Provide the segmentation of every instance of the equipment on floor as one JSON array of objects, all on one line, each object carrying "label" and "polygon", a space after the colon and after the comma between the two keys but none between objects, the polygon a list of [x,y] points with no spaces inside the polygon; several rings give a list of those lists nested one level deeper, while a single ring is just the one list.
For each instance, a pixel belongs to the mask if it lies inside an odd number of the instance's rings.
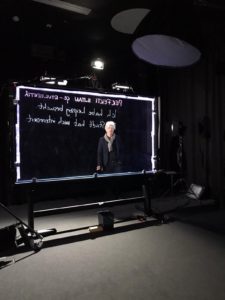
[{"label": "equipment on floor", "polygon": [[[1,246],[0,250],[7,250],[10,248],[18,246],[22,243],[29,247],[33,250],[35,251],[39,251],[42,247],[43,243],[43,236],[33,229],[17,216],[2,203],[0,201],[0,207],[1,207],[18,221],[18,223],[14,225],[9,226],[2,229],[0,229],[0,241]],[[16,240],[16,230],[17,228],[19,232],[21,236],[20,240]]]},{"label": "equipment on floor", "polygon": [[106,211],[102,211],[98,212],[98,217],[99,225],[103,227],[104,230],[109,230],[113,229],[114,223],[114,216],[112,212],[108,210],[104,210]]}]

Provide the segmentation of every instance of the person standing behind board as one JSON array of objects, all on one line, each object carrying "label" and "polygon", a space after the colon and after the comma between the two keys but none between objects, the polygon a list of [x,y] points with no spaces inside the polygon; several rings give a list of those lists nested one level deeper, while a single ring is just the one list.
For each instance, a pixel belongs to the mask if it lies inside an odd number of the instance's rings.
[{"label": "person standing behind board", "polygon": [[113,173],[118,173],[122,171],[121,152],[121,142],[119,136],[115,134],[116,125],[115,122],[111,121],[107,121],[105,125],[105,132],[104,136],[100,137],[99,139],[97,151],[97,165],[96,169],[98,172]]}]

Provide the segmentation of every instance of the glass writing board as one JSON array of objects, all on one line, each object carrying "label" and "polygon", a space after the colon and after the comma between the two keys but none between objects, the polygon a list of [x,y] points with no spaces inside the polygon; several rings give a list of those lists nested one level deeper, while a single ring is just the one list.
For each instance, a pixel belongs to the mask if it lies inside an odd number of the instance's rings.
[{"label": "glass writing board", "polygon": [[16,157],[15,161],[17,181],[35,178],[53,178],[90,175],[96,172],[97,160],[97,148],[99,138],[105,134],[104,126],[107,121],[113,121],[117,124],[115,133],[119,136],[122,146],[122,172],[132,172],[144,170],[153,170],[152,159],[154,155],[153,138],[154,138],[152,113],[153,115],[154,98],[85,91],[25,86],[17,86],[16,91],[16,110],[15,141]]}]

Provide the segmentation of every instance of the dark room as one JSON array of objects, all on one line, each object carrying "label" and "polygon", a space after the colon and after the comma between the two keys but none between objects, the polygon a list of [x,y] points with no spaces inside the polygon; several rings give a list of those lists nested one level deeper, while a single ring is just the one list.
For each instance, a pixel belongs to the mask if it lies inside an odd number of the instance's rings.
[{"label": "dark room", "polygon": [[160,300],[225,300],[225,117],[225,4],[223,0],[133,0],[129,1],[109,0],[1,0],[0,5],[0,107],[0,248],[1,298],[9,300],[44,299],[73,300],[155,299]]}]

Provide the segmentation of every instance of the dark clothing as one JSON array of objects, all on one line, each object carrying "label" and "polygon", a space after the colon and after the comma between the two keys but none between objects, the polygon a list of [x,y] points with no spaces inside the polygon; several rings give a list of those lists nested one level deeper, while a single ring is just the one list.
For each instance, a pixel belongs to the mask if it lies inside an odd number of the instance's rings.
[{"label": "dark clothing", "polygon": [[121,172],[121,143],[119,138],[117,135],[115,138],[112,145],[112,151],[109,152],[108,148],[108,144],[104,137],[105,136],[101,137],[100,137],[98,145],[97,156],[97,165],[101,167],[102,168],[104,172]]}]

